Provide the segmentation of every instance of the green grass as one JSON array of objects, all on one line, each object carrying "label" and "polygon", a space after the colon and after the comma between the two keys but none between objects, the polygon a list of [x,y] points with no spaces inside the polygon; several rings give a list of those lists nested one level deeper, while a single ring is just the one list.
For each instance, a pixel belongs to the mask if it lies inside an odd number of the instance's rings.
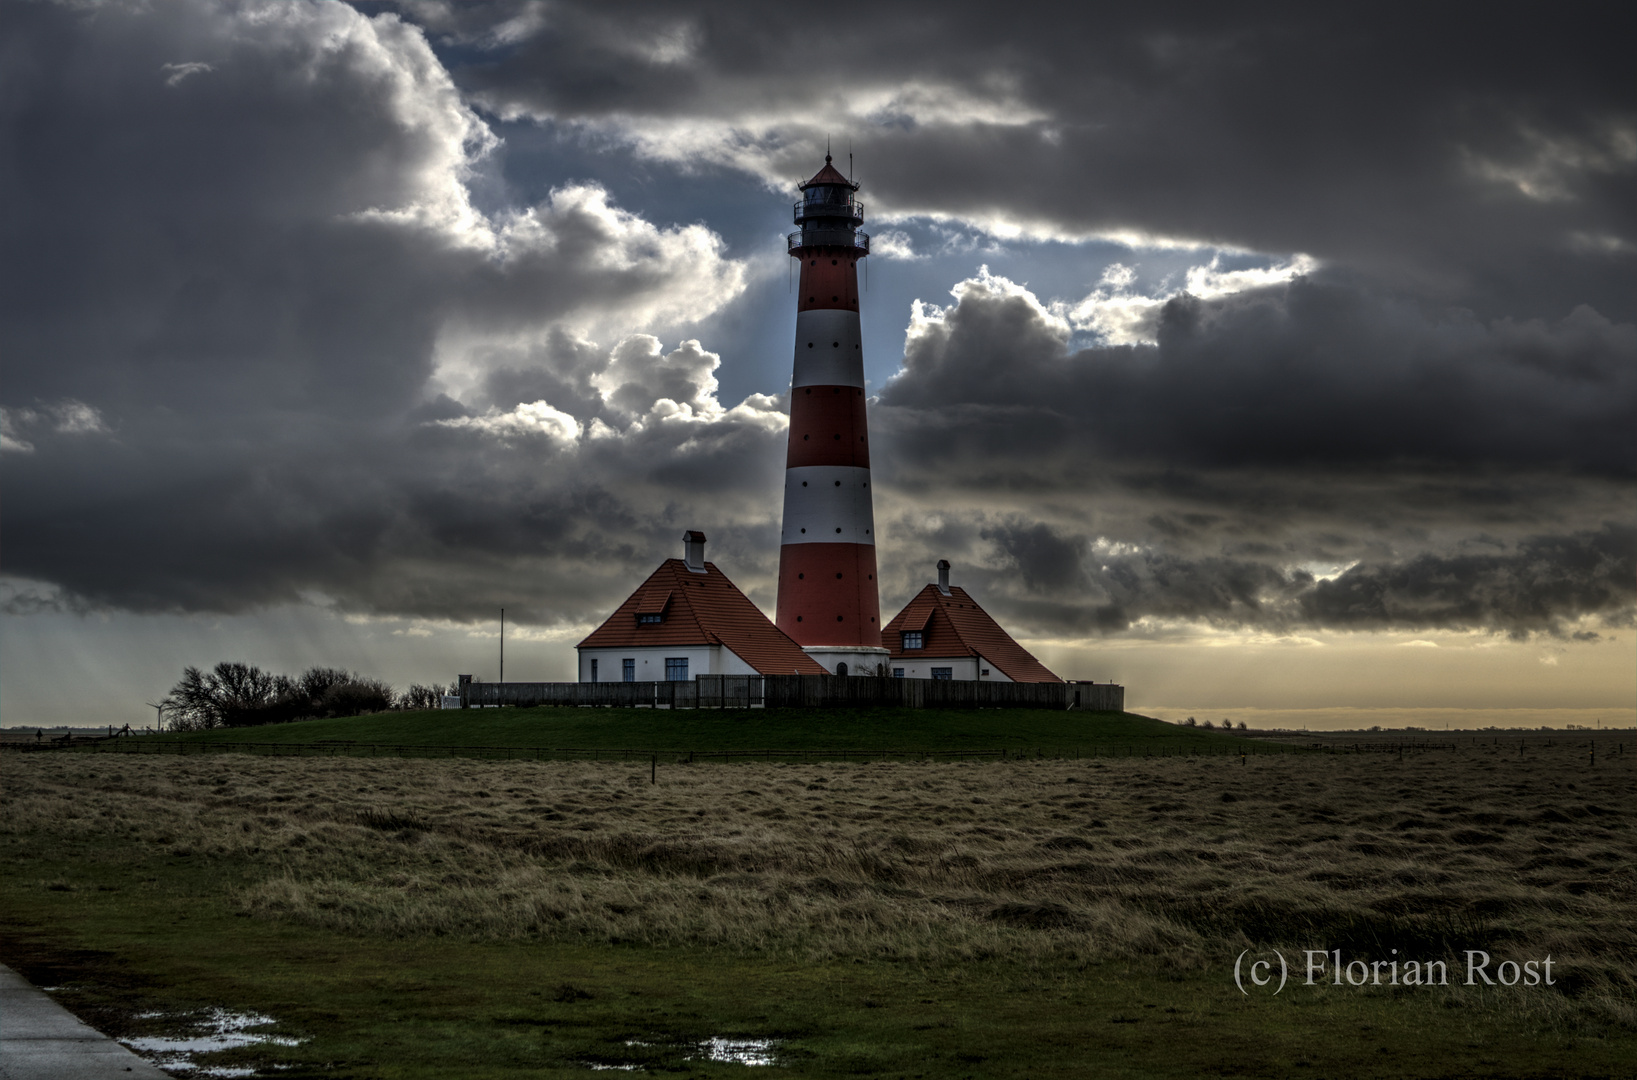
[{"label": "green grass", "polygon": [[974,710],[852,709],[751,710],[675,710],[542,707],[527,709],[441,710],[398,712],[181,734],[179,738],[200,742],[316,743],[335,740],[386,745],[722,751],[727,750],[1007,750],[1009,754],[1226,753],[1280,749],[1259,741],[1171,724],[1130,713],[1010,709]]},{"label": "green grass", "polygon": [[230,890],[255,867],[230,861],[130,857],[94,844],[40,849],[25,839],[12,841],[4,883],[4,959],[79,1014],[118,1036],[156,1032],[144,1015],[223,1007],[267,1013],[301,1045],[228,1051],[210,1058],[211,1065],[278,1065],[282,1077],[372,1078],[585,1076],[587,1062],[639,1064],[701,1077],[743,1075],[743,1066],[686,1060],[675,1044],[717,1036],[778,1039],[782,1075],[922,1077],[1111,1077],[1284,1076],[1413,1077],[1632,1076],[1637,1042],[1626,1034],[1542,1030],[1494,1008],[1438,992],[1400,995],[1293,987],[1278,998],[1242,998],[1221,970],[1163,977],[1132,964],[978,962],[938,965],[862,961],[818,963],[622,945],[364,939],[235,916]]},{"label": "green grass", "polygon": [[[959,765],[688,766],[659,771],[659,785],[622,765],[409,761],[20,754],[8,761],[0,831],[0,957],[94,1025],[117,1036],[174,1034],[170,1017],[218,1008],[266,1013],[299,1045],[230,1050],[199,1064],[257,1067],[290,1079],[586,1076],[588,1061],[704,1076],[743,1076],[743,1067],[689,1060],[682,1046],[715,1036],[779,1039],[780,1076],[988,1077],[1637,1077],[1637,1015],[1632,1011],[1631,774],[1624,761],[1589,769],[1567,751],[1525,760],[1482,746],[1463,754],[1200,760]],[[1242,996],[1232,985],[1233,956],[1243,947],[1327,945],[1350,912],[1382,951],[1399,916],[1429,906],[1484,921],[1498,954],[1557,954],[1566,984],[1553,991],[1304,987],[1297,977],[1280,996]],[[683,903],[718,904],[734,889],[761,900],[766,944],[634,935],[663,924]],[[1000,899],[1036,902],[1035,914],[1085,914],[1082,930],[999,924],[981,912]],[[509,934],[481,917],[534,898],[540,924]],[[441,917],[373,931],[368,903]],[[922,922],[964,935],[972,949],[914,947]],[[586,924],[544,924],[555,904]],[[830,933],[823,949],[778,937]],[[592,905],[570,909],[562,884]],[[382,825],[385,808],[413,825]]]}]

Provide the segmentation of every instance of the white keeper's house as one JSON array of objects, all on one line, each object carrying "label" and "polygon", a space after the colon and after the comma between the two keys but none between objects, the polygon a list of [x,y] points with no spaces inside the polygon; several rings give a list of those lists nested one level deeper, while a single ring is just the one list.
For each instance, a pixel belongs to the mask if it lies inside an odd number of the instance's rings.
[{"label": "white keeper's house", "polygon": [[[595,631],[577,645],[580,682],[691,681],[696,675],[827,674],[827,669],[780,629],[713,564],[704,560],[705,534],[691,530],[684,534],[684,557],[666,560]],[[949,585],[949,562],[938,561],[938,583],[925,586],[883,629],[882,643],[889,655],[880,673],[892,677],[1007,682],[1059,682],[1063,681],[1020,645],[963,589]],[[851,674],[876,674],[860,669]]]},{"label": "white keeper's house", "polygon": [[826,670],[764,615],[714,564],[704,561],[705,534],[691,530],[684,534],[684,558],[666,560],[604,623],[577,646],[580,682],[689,681],[698,675],[825,674]]},{"label": "white keeper's house", "polygon": [[949,585],[949,561],[938,561],[938,584],[928,584],[883,628],[883,646],[889,650],[890,675],[908,678],[1010,682],[1063,682],[1018,643],[963,589]]}]

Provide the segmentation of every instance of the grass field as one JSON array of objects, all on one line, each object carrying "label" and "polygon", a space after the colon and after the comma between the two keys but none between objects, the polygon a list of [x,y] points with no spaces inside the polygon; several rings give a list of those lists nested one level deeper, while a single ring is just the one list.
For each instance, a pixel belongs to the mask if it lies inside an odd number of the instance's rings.
[{"label": "grass field", "polygon": [[[211,1063],[274,1067],[280,1076],[372,1077],[585,1075],[592,1064],[739,1076],[747,1066],[701,1060],[709,1039],[772,1039],[778,1074],[825,1076],[1637,1076],[1637,782],[1628,755],[1606,745],[1595,766],[1569,744],[1548,750],[1485,745],[1407,755],[1164,757],[1073,762],[671,765],[650,785],[647,769],[617,764],[27,753],[6,756],[0,957],[114,1034],[139,1035],[214,1006],[266,1013],[299,1045],[228,1050]],[[1445,959],[1459,984],[1461,949],[1483,948],[1499,960],[1554,957],[1555,987],[1304,986],[1243,996],[1232,981],[1237,953],[1341,948],[1347,960]]]},{"label": "grass field", "polygon": [[1241,749],[1270,752],[1264,743],[1201,729],[1184,727],[1133,714],[1019,709],[953,710],[887,709],[715,710],[547,708],[409,711],[264,726],[182,733],[175,737],[197,742],[319,743],[340,742],[367,745],[563,748],[675,752],[737,750],[939,750],[1006,751],[1014,755],[1094,753],[1236,753]]}]

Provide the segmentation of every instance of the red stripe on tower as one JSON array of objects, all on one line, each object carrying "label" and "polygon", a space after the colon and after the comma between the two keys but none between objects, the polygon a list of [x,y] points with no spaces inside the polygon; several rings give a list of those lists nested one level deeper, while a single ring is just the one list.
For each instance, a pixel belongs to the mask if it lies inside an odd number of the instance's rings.
[{"label": "red stripe on tower", "polygon": [[827,154],[825,168],[800,187],[804,198],[795,206],[795,220],[802,228],[789,236],[789,253],[801,263],[776,624],[829,670],[842,674],[874,674],[890,654],[882,650],[860,328],[857,261],[868,254],[868,236],[860,232],[864,209],[854,196],[858,186],[840,174]]}]

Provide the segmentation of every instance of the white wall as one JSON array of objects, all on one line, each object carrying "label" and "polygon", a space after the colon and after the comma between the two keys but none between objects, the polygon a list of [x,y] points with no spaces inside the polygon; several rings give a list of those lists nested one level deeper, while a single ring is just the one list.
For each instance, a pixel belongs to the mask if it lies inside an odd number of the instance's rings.
[{"label": "white wall", "polygon": [[665,681],[665,659],[686,657],[689,662],[689,681],[699,674],[724,674],[739,675],[756,674],[756,670],[724,646],[655,646],[651,647],[620,649],[579,649],[579,682],[591,682],[591,658],[599,661],[598,682],[622,682],[622,660],[629,657],[636,660],[635,681]]},{"label": "white wall", "polygon": [[[951,667],[951,679],[958,681],[976,681],[1011,682],[1008,678],[984,658],[952,657],[945,658],[916,656],[899,658],[888,662],[889,673],[900,667],[904,669],[904,678],[932,679],[931,671],[933,667]],[[987,669],[988,675],[982,674]]]}]

